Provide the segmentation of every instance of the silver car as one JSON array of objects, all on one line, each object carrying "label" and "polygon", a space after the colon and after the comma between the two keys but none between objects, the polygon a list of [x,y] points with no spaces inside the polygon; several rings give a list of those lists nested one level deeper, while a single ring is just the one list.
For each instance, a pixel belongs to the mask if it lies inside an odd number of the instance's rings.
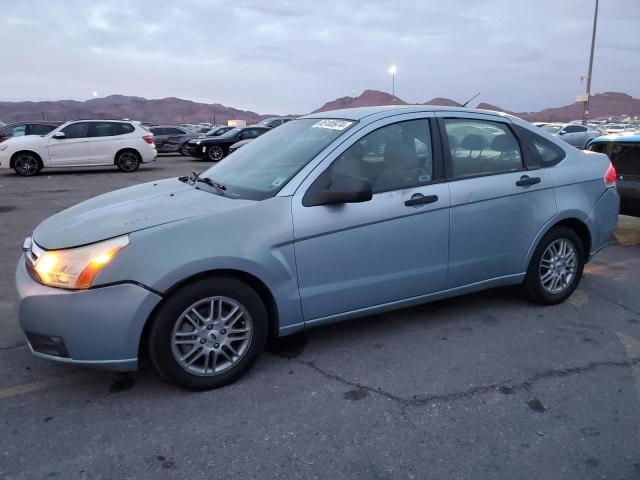
[{"label": "silver car", "polygon": [[318,113],[292,121],[257,138],[202,174],[147,183],[97,196],[42,221],[27,241],[15,275],[19,296],[19,320],[34,355],[54,361],[126,371],[136,369],[141,351],[146,351],[163,377],[185,387],[204,390],[236,381],[255,362],[271,336],[282,336],[315,326],[504,285],[519,285],[534,302],[547,305],[565,301],[578,285],[585,263],[606,245],[617,223],[619,200],[615,187],[615,172],[605,154],[578,151],[518,118],[496,112],[423,106],[359,108]]},{"label": "silver car", "polygon": [[578,124],[567,124],[553,134],[557,136],[567,143],[580,149],[584,149],[591,139],[601,136],[601,132],[591,127]]}]

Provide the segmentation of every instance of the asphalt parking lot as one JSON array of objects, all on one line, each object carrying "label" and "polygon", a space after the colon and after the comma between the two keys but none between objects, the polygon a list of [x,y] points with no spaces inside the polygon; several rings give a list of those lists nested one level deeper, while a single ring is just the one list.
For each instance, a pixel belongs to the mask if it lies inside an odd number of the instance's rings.
[{"label": "asphalt parking lot", "polygon": [[193,393],[165,384],[147,365],[137,374],[125,375],[60,366],[31,357],[17,325],[13,274],[22,241],[45,217],[94,195],[141,182],[186,174],[208,165],[180,156],[166,156],[130,175],[113,169],[45,172],[34,178],[22,178],[0,170],[0,479],[90,479],[203,478],[498,479],[625,479],[640,478],[640,247],[633,240],[608,247],[587,266],[581,286],[564,305],[537,307],[518,297],[513,289],[500,289],[325,327],[274,342],[255,368],[238,383],[216,391]]}]

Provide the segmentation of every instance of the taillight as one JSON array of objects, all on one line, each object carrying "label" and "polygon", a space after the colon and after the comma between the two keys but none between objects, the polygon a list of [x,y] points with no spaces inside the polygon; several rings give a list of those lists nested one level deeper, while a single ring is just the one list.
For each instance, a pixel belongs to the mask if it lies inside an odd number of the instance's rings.
[{"label": "taillight", "polygon": [[151,135],[146,135],[142,138],[149,144],[153,144],[153,136]]},{"label": "taillight", "polygon": [[615,187],[616,185],[616,180],[617,176],[616,171],[612,163],[610,162],[607,170],[604,177],[605,185],[608,187]]}]

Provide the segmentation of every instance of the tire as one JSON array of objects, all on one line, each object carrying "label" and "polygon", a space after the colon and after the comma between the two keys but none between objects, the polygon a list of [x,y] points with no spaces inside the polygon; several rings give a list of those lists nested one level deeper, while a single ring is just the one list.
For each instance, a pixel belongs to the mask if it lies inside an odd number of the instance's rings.
[{"label": "tire", "polygon": [[183,156],[189,156],[188,145],[186,142],[182,144],[179,149],[179,153]]},{"label": "tire", "polygon": [[221,146],[217,145],[212,145],[207,151],[207,152],[206,156],[208,160],[215,162],[217,162],[221,160],[225,157],[226,153],[224,149]]},{"label": "tire", "polygon": [[137,153],[130,150],[124,150],[126,151],[119,152],[116,156],[115,163],[119,170],[123,172],[130,173],[136,171],[139,167],[141,162],[140,157]]},{"label": "tire", "polygon": [[20,176],[28,177],[36,175],[42,168],[42,164],[40,158],[36,155],[32,153],[26,152],[24,153],[18,153],[13,159],[13,165],[14,171]]},{"label": "tire", "polygon": [[171,295],[155,316],[149,332],[149,352],[152,362],[162,377],[187,389],[202,390],[217,388],[234,382],[250,369],[265,348],[268,336],[268,321],[266,309],[260,297],[253,289],[243,282],[231,277],[208,277],[187,284]]},{"label": "tire", "polygon": [[560,303],[567,299],[577,287],[582,276],[585,260],[585,254],[583,242],[575,231],[565,226],[556,226],[544,235],[533,254],[523,285],[525,295],[534,302],[545,305],[552,305]]}]

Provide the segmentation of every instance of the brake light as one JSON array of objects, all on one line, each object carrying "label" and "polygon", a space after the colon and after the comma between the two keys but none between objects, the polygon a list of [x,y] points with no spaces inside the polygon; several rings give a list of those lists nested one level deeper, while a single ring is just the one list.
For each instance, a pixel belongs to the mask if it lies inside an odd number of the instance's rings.
[{"label": "brake light", "polygon": [[616,171],[614,167],[611,162],[610,162],[607,170],[604,177],[605,185],[608,187],[615,187],[616,185],[616,180],[617,176]]},{"label": "brake light", "polygon": [[153,144],[153,136],[151,135],[146,135],[142,137],[148,144]]}]

